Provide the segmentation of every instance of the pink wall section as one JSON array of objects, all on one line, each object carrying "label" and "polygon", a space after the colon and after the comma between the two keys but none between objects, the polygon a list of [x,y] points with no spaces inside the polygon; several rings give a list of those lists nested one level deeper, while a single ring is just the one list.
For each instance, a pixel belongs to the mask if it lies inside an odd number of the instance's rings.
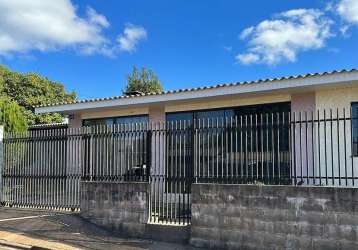
[{"label": "pink wall section", "polygon": [[[299,127],[294,127],[295,139],[295,154],[291,156],[295,158],[295,162],[292,167],[296,167],[297,175],[309,176],[313,176],[313,172],[314,164],[313,166],[314,157],[313,159],[314,143],[315,139],[312,139],[312,127],[311,123],[306,124],[302,123]],[[295,120],[298,121],[305,121],[307,116],[307,120],[311,120],[315,115],[316,106],[315,93],[303,93],[301,94],[295,94],[291,96],[291,109],[292,115],[296,117]],[[311,184],[314,179],[304,179],[303,185],[307,184],[308,180]],[[300,181],[300,178],[297,179]]]},{"label": "pink wall section", "polygon": [[310,93],[306,93],[294,94],[291,96],[291,111],[294,112],[303,112],[307,111],[308,112],[315,111],[316,103],[316,97],[314,92]]},{"label": "pink wall section", "polygon": [[82,126],[82,122],[81,117],[79,114],[73,114],[75,115],[71,115],[69,118],[69,128],[78,128]]},{"label": "pink wall section", "polygon": [[149,121],[152,122],[160,122],[165,121],[165,109],[164,105],[162,106],[154,106],[149,108]]}]

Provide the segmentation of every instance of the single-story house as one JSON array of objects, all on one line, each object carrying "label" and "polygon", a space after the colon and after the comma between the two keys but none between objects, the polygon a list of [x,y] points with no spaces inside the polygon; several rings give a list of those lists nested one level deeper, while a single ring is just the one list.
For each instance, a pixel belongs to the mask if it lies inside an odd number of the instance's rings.
[{"label": "single-story house", "polygon": [[[259,233],[248,239],[269,238],[269,245],[273,242],[266,229],[272,229],[272,219],[280,222],[279,226],[282,230],[287,231],[282,225],[283,220],[287,225],[288,231],[287,237],[280,231],[275,232],[284,247],[299,239],[296,231],[311,232],[312,226],[331,230],[332,222],[326,220],[327,214],[341,224],[333,228],[333,233],[346,230],[345,245],[350,238],[351,224],[347,223],[354,214],[356,189],[346,187],[358,187],[358,71],[354,69],[227,84],[146,94],[139,94],[44,105],[35,108],[36,113],[59,112],[69,117],[69,124],[58,127],[41,126],[25,133],[7,135],[4,140],[5,164],[3,177],[4,199],[8,205],[77,208],[95,223],[141,235],[151,228],[157,233],[169,229],[147,226],[151,224],[192,225],[178,234],[201,242],[201,238],[210,238],[208,245],[215,247],[211,238],[226,241],[231,238],[245,239],[253,232]],[[310,238],[304,235],[303,240],[314,246],[320,246],[320,229],[318,233]],[[346,188],[310,188],[306,186],[329,186]],[[306,187],[273,187],[274,185],[301,186]],[[177,233],[172,226],[170,235]],[[322,223],[314,218],[322,216]],[[322,247],[328,245],[325,237]],[[246,185],[230,185],[226,184],[250,184]],[[243,236],[242,231],[249,232]]]},{"label": "single-story house", "polygon": [[[134,122],[153,122],[200,119],[218,117],[232,117],[240,115],[245,115],[286,112],[295,116],[289,120],[294,124],[299,121],[299,129],[295,127],[293,132],[286,130],[280,132],[290,136],[292,143],[282,150],[294,156],[290,161],[296,171],[295,175],[307,178],[306,183],[321,177],[317,177],[318,172],[327,178],[326,184],[334,184],[335,178],[348,177],[349,181],[348,186],[356,178],[355,169],[358,165],[358,69],[346,70],[258,80],[246,82],[231,83],[188,89],[181,89],[159,93],[141,94],[84,100],[64,103],[56,103],[35,107],[35,113],[58,112],[69,116],[69,127],[77,127],[104,124],[120,124]],[[267,156],[258,153],[262,149],[252,150],[248,153],[254,158],[244,164],[248,165],[259,164],[258,158]],[[225,158],[236,159],[240,156],[227,154]],[[278,161],[274,156],[270,161]],[[277,143],[275,138],[270,144]],[[352,119],[346,123],[346,117]],[[282,138],[284,135],[273,135]],[[303,120],[310,121],[304,124]],[[309,118],[304,118],[308,114]]]}]

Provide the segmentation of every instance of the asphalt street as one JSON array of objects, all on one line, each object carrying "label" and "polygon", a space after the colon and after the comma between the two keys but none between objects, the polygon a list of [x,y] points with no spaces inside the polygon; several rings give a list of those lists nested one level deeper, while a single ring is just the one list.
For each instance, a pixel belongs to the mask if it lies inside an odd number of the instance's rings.
[{"label": "asphalt street", "polygon": [[77,213],[58,212],[39,210],[0,207],[0,231],[7,233],[12,233],[18,235],[22,235],[32,239],[44,240],[48,242],[61,243],[73,247],[81,249],[107,249],[139,250],[149,249],[164,250],[168,249],[173,250],[192,250],[197,249],[189,246],[146,240],[125,238],[98,227],[84,220]]}]

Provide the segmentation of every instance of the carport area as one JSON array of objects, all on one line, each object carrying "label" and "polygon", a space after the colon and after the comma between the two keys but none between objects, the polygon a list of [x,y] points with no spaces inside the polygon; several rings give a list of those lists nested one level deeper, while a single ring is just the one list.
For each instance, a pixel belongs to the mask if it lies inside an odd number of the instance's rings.
[{"label": "carport area", "polygon": [[124,238],[96,226],[80,218],[78,214],[74,213],[27,209],[11,208],[0,207],[0,248],[3,249],[115,249],[132,250],[155,249],[192,250],[197,249],[183,245],[144,240]]}]

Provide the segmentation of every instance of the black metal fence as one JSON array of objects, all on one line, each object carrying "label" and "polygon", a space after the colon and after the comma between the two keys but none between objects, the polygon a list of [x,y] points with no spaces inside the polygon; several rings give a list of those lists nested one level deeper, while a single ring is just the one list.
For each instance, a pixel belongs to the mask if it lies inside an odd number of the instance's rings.
[{"label": "black metal fence", "polygon": [[149,177],[149,171],[151,152],[150,153],[151,132],[151,124],[145,123],[134,123],[128,124],[109,126],[83,127],[80,132],[82,139],[82,147],[81,147],[83,163],[83,180],[90,181],[147,181]]},{"label": "black metal fence", "polygon": [[3,198],[2,202],[10,206],[22,206],[65,209],[74,209],[79,208],[80,185],[79,181],[81,177],[81,160],[79,152],[81,141],[81,137],[76,133],[74,129],[59,129],[55,130],[40,130],[17,134],[7,134],[4,140],[4,167],[2,172],[3,192]]},{"label": "black metal fence", "polygon": [[357,149],[358,137],[358,120],[351,110],[342,109],[319,112],[280,113],[262,114],[254,114],[224,119],[218,118],[196,121],[194,125],[194,176],[195,182],[202,182],[225,183],[289,185],[342,186],[357,186],[358,153]]},{"label": "black metal fence", "polygon": [[55,208],[79,208],[80,180],[87,181],[142,181],[150,183],[150,222],[182,224],[190,223],[191,211],[191,183],[229,183],[250,184],[342,186],[357,187],[358,148],[358,126],[357,116],[346,110],[330,110],[322,112],[254,114],[227,118],[212,118],[196,120],[155,123],[137,123],[121,125],[33,131],[22,134],[7,134],[4,140],[5,164],[3,172],[3,200],[7,205],[36,206]]},{"label": "black metal fence", "polygon": [[195,128],[194,150],[195,154],[194,169],[195,182],[234,183],[252,183],[261,182],[267,184],[291,184],[290,159],[289,147],[290,143],[290,122],[288,113],[267,114],[249,115],[237,117],[225,118],[217,118],[197,121]]}]

